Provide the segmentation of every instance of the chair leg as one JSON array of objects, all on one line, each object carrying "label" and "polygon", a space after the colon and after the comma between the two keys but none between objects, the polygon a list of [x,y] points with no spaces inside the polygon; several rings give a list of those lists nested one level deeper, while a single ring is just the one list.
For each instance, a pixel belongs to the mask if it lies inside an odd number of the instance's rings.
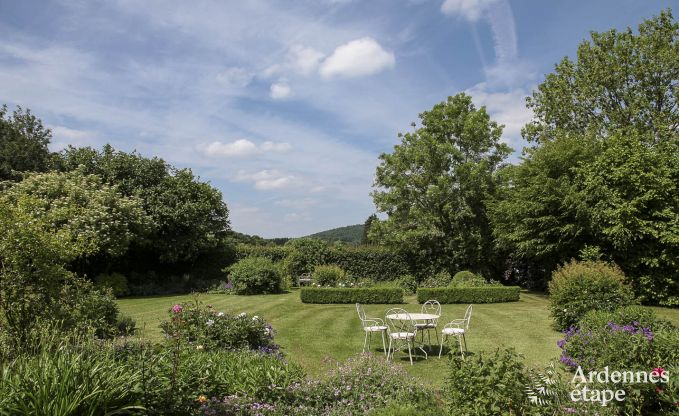
[{"label": "chair leg", "polygon": [[385,332],[383,331],[379,331],[381,332],[381,336],[383,345],[383,350],[385,351],[385,355],[387,353],[385,339]]},{"label": "chair leg", "polygon": [[447,340],[447,335],[443,335],[441,339],[440,346],[439,358],[441,358],[443,345],[445,340]]},{"label": "chair leg", "polygon": [[439,339],[438,332],[436,328],[434,328],[435,336],[436,334],[436,339],[437,343],[439,343]]},{"label": "chair leg", "polygon": [[367,344],[368,335],[368,331],[365,331],[364,329],[365,334],[363,348],[362,352],[365,353],[366,344]]},{"label": "chair leg", "polygon": [[387,352],[387,360],[389,360],[389,357],[391,354],[393,359],[393,353],[391,349],[392,349],[392,339],[390,336],[389,343],[389,344]]},{"label": "chair leg", "polygon": [[368,342],[368,352],[370,352],[371,347],[372,331],[369,331]]},{"label": "chair leg", "polygon": [[[408,350],[409,356],[411,365],[413,365],[412,353],[411,348],[411,342],[409,339],[407,340]],[[413,340],[414,342],[414,339]]]},{"label": "chair leg", "polygon": [[466,353],[468,351],[467,347],[465,334],[463,333],[462,335],[464,343],[464,348]]},{"label": "chair leg", "polygon": [[459,335],[458,334],[457,339],[459,346],[462,357],[464,360],[464,353],[462,344],[462,340],[461,340]]}]

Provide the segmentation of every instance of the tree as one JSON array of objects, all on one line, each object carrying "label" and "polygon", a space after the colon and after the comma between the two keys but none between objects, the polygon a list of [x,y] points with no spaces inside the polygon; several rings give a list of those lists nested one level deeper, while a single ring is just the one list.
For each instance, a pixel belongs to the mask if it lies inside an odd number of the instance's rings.
[{"label": "tree", "polygon": [[496,241],[525,264],[538,264],[539,273],[534,278],[543,282],[556,266],[574,256],[586,246],[598,247],[605,258],[619,263],[639,294],[648,302],[679,303],[677,258],[679,251],[679,109],[677,101],[679,82],[679,27],[668,10],[658,16],[640,23],[637,35],[631,29],[591,34],[591,40],[583,42],[578,49],[576,62],[565,58],[528,99],[528,107],[534,109],[534,119],[523,130],[524,137],[533,143],[521,164],[505,172],[505,188],[490,208]]},{"label": "tree", "polygon": [[366,220],[364,223],[363,228],[361,243],[362,244],[366,245],[371,243],[371,241],[369,237],[369,232],[372,225],[374,221],[379,221],[377,215],[375,214],[371,214]]},{"label": "tree", "polygon": [[494,255],[492,238],[484,201],[494,194],[496,186],[494,175],[510,152],[509,147],[501,142],[502,126],[491,120],[484,107],[477,109],[468,95],[461,93],[420,114],[421,127],[410,133],[400,134],[401,143],[395,146],[393,153],[381,155],[372,195],[378,211],[387,214],[388,218],[371,225],[370,238],[401,251],[415,263],[415,269],[425,273],[441,270],[446,270],[452,273],[464,269],[470,269],[488,274],[492,271]]},{"label": "tree", "polygon": [[48,147],[51,137],[51,131],[43,127],[42,122],[28,110],[24,111],[20,106],[9,117],[7,114],[7,106],[1,106],[0,111],[0,180],[15,180],[20,178],[19,172],[35,171],[40,172],[47,170],[50,155]]}]

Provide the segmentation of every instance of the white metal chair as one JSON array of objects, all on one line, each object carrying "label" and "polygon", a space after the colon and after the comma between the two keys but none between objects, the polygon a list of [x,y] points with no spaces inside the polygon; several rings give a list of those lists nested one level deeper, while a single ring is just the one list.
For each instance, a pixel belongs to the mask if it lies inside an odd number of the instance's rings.
[{"label": "white metal chair", "polygon": [[[412,350],[415,346],[415,340],[417,329],[408,312],[401,308],[391,308],[386,313],[386,318],[388,325],[389,344],[387,358],[391,357],[393,359],[394,353],[407,347],[411,365],[413,364],[412,354]],[[400,319],[391,318],[389,317],[398,314]]]},{"label": "white metal chair", "polygon": [[356,309],[364,331],[365,335],[363,347],[363,352],[365,352],[366,346],[366,343],[369,351],[372,335],[372,333],[376,332],[380,332],[381,334],[383,346],[386,355],[388,356],[388,352],[386,346],[385,337],[385,333],[388,329],[383,320],[379,318],[367,318],[365,312],[360,304],[356,302]]},{"label": "white metal chair", "polygon": [[[424,334],[425,330],[427,332],[428,342],[431,343],[430,332],[433,328],[436,338],[438,344],[439,342],[438,333],[436,329],[438,324],[438,317],[437,319],[422,321],[416,323],[415,325],[417,329],[420,334],[421,340],[423,343]],[[423,313],[436,315],[441,317],[441,306],[439,302],[435,300],[428,300],[422,305],[421,312]]]},{"label": "white metal chair", "polygon": [[[457,339],[463,359],[467,350],[466,339],[465,335],[469,330],[470,319],[471,319],[473,305],[470,304],[467,308],[463,319],[456,319],[446,324],[442,331],[442,337],[439,355],[439,359],[441,357],[443,346],[448,337],[453,336]],[[464,341],[464,350],[463,352],[462,345]]]}]

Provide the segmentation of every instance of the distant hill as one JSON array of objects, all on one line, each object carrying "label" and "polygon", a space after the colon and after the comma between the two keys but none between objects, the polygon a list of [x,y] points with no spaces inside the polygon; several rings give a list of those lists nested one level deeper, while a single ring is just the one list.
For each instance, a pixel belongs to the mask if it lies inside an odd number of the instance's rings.
[{"label": "distant hill", "polygon": [[358,224],[331,229],[306,236],[310,238],[315,238],[330,242],[342,241],[351,244],[360,244],[363,236],[364,224]]}]

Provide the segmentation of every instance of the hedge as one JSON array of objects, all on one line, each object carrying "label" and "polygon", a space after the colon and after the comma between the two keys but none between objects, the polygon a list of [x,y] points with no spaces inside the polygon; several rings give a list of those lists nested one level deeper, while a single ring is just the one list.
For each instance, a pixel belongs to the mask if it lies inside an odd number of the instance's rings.
[{"label": "hedge", "polygon": [[520,287],[516,286],[485,286],[481,287],[452,287],[430,288],[417,288],[417,299],[420,304],[432,299],[436,300],[443,304],[458,303],[489,303],[519,301],[520,295]]},{"label": "hedge", "polygon": [[376,287],[372,288],[301,288],[300,293],[300,298],[303,303],[328,304],[335,303],[339,304],[344,303],[385,304],[403,303],[403,290],[399,288],[393,288]]}]

